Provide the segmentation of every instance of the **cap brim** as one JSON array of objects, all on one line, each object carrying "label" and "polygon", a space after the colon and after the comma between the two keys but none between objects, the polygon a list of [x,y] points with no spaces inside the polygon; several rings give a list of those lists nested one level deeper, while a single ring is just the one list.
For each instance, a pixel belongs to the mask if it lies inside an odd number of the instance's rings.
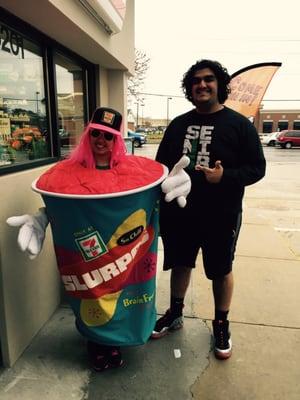
[{"label": "cap brim", "polygon": [[91,123],[89,123],[87,127],[87,128],[92,129],[96,129],[105,131],[113,134],[119,136],[121,136],[121,132],[118,131],[114,129],[101,124]]}]

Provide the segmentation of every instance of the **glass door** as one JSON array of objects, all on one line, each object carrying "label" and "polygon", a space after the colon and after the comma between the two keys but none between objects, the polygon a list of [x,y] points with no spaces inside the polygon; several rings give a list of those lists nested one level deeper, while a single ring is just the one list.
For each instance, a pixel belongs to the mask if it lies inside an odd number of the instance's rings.
[{"label": "glass door", "polygon": [[85,125],[86,119],[86,107],[84,91],[85,85],[85,69],[73,60],[63,55],[56,53],[54,57],[56,78],[57,104],[58,126],[59,141],[61,149],[61,155],[64,156],[70,152],[78,142]]}]

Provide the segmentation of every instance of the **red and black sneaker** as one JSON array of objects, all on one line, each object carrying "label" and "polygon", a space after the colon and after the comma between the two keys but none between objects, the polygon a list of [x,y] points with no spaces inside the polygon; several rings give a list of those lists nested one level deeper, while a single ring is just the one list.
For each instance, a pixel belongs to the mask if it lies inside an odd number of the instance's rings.
[{"label": "red and black sneaker", "polygon": [[89,359],[93,369],[97,372],[101,372],[108,369],[120,367],[123,363],[121,353],[119,348],[114,346],[101,345],[94,342],[88,341],[87,348]]},{"label": "red and black sneaker", "polygon": [[154,339],[158,339],[164,336],[169,332],[172,331],[177,330],[183,327],[183,316],[181,315],[176,315],[172,314],[171,310],[169,308],[164,315],[156,321],[156,324],[154,330],[152,331],[151,338]]},{"label": "red and black sneaker", "polygon": [[112,368],[116,368],[122,366],[124,362],[122,358],[122,353],[121,355],[120,347],[112,346],[110,346],[108,352],[109,363],[111,367]]},{"label": "red and black sneaker", "polygon": [[231,335],[229,329],[229,320],[224,321],[220,320],[213,320],[212,323],[213,327],[214,341],[214,353],[216,358],[221,360],[225,360],[229,358],[232,354],[232,344]]}]

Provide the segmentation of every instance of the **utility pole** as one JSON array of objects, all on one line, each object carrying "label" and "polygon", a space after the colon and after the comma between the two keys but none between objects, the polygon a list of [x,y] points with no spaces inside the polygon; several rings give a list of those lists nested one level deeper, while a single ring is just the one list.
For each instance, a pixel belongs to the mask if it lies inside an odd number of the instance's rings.
[{"label": "utility pole", "polygon": [[168,126],[169,122],[169,101],[172,100],[172,97],[167,97],[167,115],[166,126]]},{"label": "utility pole", "polygon": [[138,100],[135,104],[137,105],[136,118],[136,128],[138,128],[139,124],[139,102]]}]

